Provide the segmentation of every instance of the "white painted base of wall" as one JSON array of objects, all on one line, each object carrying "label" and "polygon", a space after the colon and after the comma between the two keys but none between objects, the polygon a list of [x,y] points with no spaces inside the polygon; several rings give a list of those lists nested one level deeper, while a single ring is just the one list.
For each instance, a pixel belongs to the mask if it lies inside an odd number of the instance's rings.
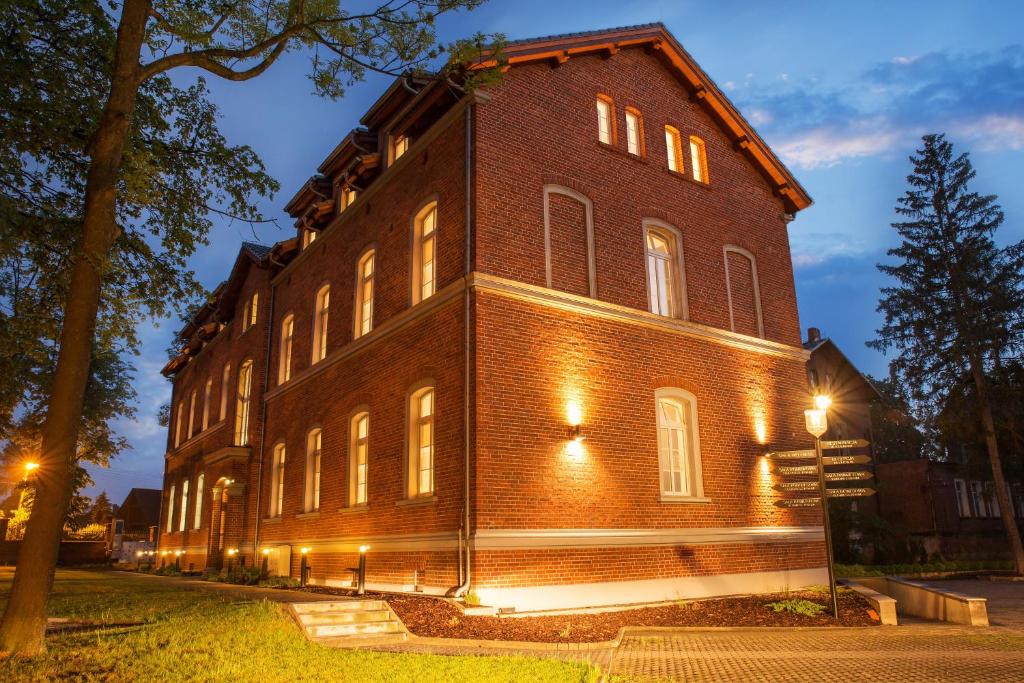
[{"label": "white painted base of wall", "polygon": [[740,594],[767,593],[798,589],[809,586],[827,584],[827,571],[825,567],[806,569],[627,581],[509,588],[475,588],[482,604],[499,608],[514,607],[517,612],[568,609],[584,607],[635,604]]},{"label": "white painted base of wall", "polygon": [[[422,585],[419,591],[414,591],[414,586],[410,584],[381,583],[368,581],[364,587],[368,591],[392,592],[438,596],[444,596],[449,587]],[[348,579],[317,578],[311,577],[308,582],[313,585],[342,588],[354,588],[353,582]]]}]

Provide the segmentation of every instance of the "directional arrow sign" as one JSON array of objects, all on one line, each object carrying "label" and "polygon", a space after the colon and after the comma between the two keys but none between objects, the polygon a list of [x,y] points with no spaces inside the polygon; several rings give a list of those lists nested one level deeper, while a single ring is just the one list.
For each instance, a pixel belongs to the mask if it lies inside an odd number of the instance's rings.
[{"label": "directional arrow sign", "polygon": [[777,500],[774,504],[779,507],[787,508],[808,507],[819,506],[821,502],[821,497],[812,497],[810,498],[798,498]]},{"label": "directional arrow sign", "polygon": [[787,492],[810,491],[817,491],[819,486],[818,481],[796,481],[794,482],[783,482],[773,485],[775,490]]},{"label": "directional arrow sign", "polygon": [[830,450],[852,448],[860,448],[869,446],[869,441],[862,439],[851,439],[849,440],[843,440],[821,441],[821,448],[824,450]]},{"label": "directional arrow sign", "polygon": [[776,452],[770,452],[766,454],[766,457],[770,459],[812,459],[816,457],[815,449],[808,449],[806,450],[800,450]]},{"label": "directional arrow sign", "polygon": [[869,479],[874,475],[870,472],[865,470],[855,470],[853,471],[827,472],[823,475],[826,481],[844,481]]},{"label": "directional arrow sign", "polygon": [[865,465],[871,463],[871,457],[864,455],[855,455],[853,456],[823,456],[822,461],[824,466],[849,465]]},{"label": "directional arrow sign", "polygon": [[804,475],[817,474],[819,468],[815,465],[810,465],[806,466],[797,466],[779,467],[775,470],[777,474],[786,475]]},{"label": "directional arrow sign", "polygon": [[828,489],[828,498],[860,497],[869,496],[875,494],[875,489],[871,488],[849,488],[845,489]]}]

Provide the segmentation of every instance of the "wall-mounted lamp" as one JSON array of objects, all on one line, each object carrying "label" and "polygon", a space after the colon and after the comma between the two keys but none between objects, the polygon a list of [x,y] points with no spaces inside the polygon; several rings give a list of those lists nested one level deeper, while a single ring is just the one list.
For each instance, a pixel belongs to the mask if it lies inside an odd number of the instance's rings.
[{"label": "wall-mounted lamp", "polygon": [[814,398],[814,404],[816,408],[823,411],[828,409],[831,405],[832,401],[831,397],[827,394],[817,394]]},{"label": "wall-mounted lamp", "polygon": [[578,424],[574,425],[570,425],[568,428],[568,437],[573,441],[577,442],[581,442],[585,440],[586,436],[582,434],[582,426]]}]

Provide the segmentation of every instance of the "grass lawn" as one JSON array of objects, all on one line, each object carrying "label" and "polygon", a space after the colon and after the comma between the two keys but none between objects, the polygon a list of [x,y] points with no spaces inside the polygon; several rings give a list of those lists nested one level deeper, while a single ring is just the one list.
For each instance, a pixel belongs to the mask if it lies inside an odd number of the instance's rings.
[{"label": "grass lawn", "polygon": [[[32,660],[0,660],[0,681],[198,681],[219,680],[272,682],[285,681],[596,681],[597,671],[585,664],[523,657],[448,657],[431,655],[382,653],[328,648],[308,642],[280,605],[264,601],[256,602],[205,591],[185,590],[153,578],[100,571],[58,570],[50,607],[50,616],[105,623],[145,622],[139,625],[49,636],[47,654]],[[14,571],[0,567],[0,608],[5,602]]]}]

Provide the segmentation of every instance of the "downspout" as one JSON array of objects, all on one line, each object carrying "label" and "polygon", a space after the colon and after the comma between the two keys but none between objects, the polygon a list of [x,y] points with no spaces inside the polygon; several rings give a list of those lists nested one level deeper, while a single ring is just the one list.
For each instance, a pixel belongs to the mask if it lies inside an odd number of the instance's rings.
[{"label": "downspout", "polygon": [[454,590],[453,594],[456,598],[467,593],[471,584],[470,521],[471,489],[470,429],[471,409],[471,308],[469,280],[472,266],[472,234],[473,218],[472,195],[473,168],[472,127],[473,104],[471,99],[465,110],[465,218],[464,276],[465,280],[464,295],[464,480],[464,507],[462,525],[464,533],[460,534],[465,545],[464,552],[461,553],[464,564],[462,572],[462,583]]},{"label": "downspout", "polygon": [[[267,329],[265,337],[266,354],[265,358],[263,388],[261,395],[259,440],[259,455],[258,474],[256,486],[256,498],[254,531],[253,564],[257,566],[259,555],[260,510],[261,502],[263,465],[264,459],[266,411],[266,393],[269,385],[271,354],[271,343],[273,330],[276,287],[271,276],[269,280],[271,288],[269,300],[269,310],[267,320]],[[272,253],[269,260],[274,263]]]}]

